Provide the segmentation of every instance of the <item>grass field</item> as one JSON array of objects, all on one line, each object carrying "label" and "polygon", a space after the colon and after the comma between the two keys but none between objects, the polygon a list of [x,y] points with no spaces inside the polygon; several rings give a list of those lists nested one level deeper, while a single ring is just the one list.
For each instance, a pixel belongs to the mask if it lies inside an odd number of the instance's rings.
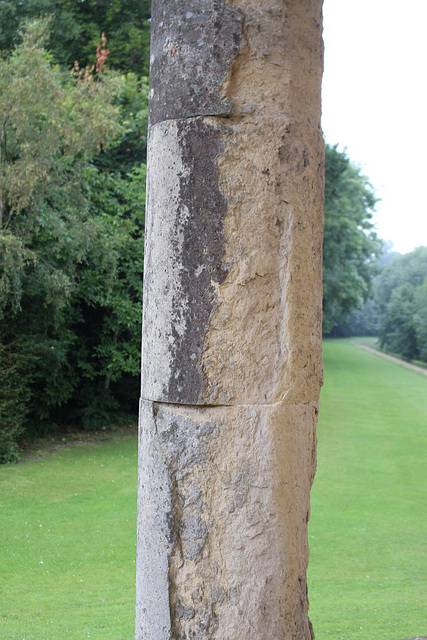
[{"label": "grass field", "polygon": [[[310,613],[318,640],[397,640],[427,634],[426,611],[426,474],[427,378],[350,345],[347,340],[325,342],[325,385],[322,392],[319,428],[318,470],[313,490],[310,530],[311,561],[309,573]],[[134,623],[136,478],[136,437],[127,435],[105,442],[61,449],[30,457],[18,465],[0,467],[0,603],[0,640],[132,640]]]},{"label": "grass field", "polygon": [[396,640],[427,634],[426,541],[427,528],[426,487],[427,378],[421,374],[406,369],[356,347],[345,340],[325,341],[325,384],[322,392],[318,437],[318,469],[312,493],[312,511],[309,535],[311,552],[309,576],[310,613],[318,640],[377,640],[384,637]]},{"label": "grass field", "polygon": [[94,444],[59,450],[42,457],[33,458],[17,465],[0,467],[0,574],[0,640],[131,640],[134,634],[137,450],[136,435]]}]

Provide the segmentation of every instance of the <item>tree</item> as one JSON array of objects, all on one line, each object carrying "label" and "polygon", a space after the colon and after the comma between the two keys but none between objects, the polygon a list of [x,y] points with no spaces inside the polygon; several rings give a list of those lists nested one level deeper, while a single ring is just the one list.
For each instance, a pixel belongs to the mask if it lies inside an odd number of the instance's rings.
[{"label": "tree", "polygon": [[3,0],[0,4],[0,51],[10,53],[20,41],[19,29],[23,20],[52,16],[52,23],[49,39],[49,48],[56,62],[68,70],[77,59],[84,67],[91,62],[102,31],[109,39],[111,52],[110,64],[113,68],[126,72],[134,72],[140,75],[148,75],[150,28],[150,0],[86,0],[80,3],[73,0],[27,0],[20,2],[13,0]]},{"label": "tree", "polygon": [[366,336],[378,336],[379,326],[378,303],[376,295],[376,287],[378,275],[383,269],[386,266],[399,254],[393,250],[393,243],[389,242],[384,242],[382,249],[382,253],[376,261],[374,268],[377,273],[372,280],[372,294],[360,309],[355,309],[349,313],[344,322],[339,324],[334,327],[330,334],[333,337]]},{"label": "tree", "polygon": [[112,99],[118,88],[117,83],[100,81],[101,69],[95,78],[87,69],[84,77],[79,73],[77,82],[66,81],[45,50],[44,45],[47,35],[47,22],[40,21],[29,24],[22,34],[22,42],[9,59],[0,59],[0,228],[4,236],[19,228],[19,235],[30,243],[30,235],[39,228],[40,221],[37,216],[42,202],[63,200],[65,208],[76,201],[79,183],[79,168],[110,142],[118,119],[118,109],[112,105]]},{"label": "tree", "polygon": [[345,153],[338,151],[337,146],[325,145],[325,224],[323,249],[324,319],[324,333],[328,335],[336,325],[344,323],[350,312],[361,307],[368,298],[372,289],[372,279],[375,274],[375,263],[381,249],[381,243],[376,234],[371,221],[376,200],[372,187],[366,177],[362,175],[360,169],[353,165]]},{"label": "tree", "polygon": [[[142,280],[145,166],[129,163],[123,172],[112,171],[108,155],[123,146],[130,127],[144,126],[144,108],[139,118],[124,122],[123,112],[141,102],[140,96],[146,94],[146,85],[131,76],[104,73],[106,48],[102,42],[98,51],[98,69],[75,67],[73,74],[61,72],[44,47],[47,31],[46,22],[30,23],[21,35],[21,43],[10,57],[0,60],[0,357],[7,373],[0,380],[0,431],[5,435],[0,458],[7,459],[16,454],[16,442],[22,429],[40,432],[55,421],[75,421],[88,426],[111,422],[111,411],[120,408],[113,387],[121,384],[126,376],[136,381],[139,369],[140,312]],[[18,400],[7,389],[19,389],[20,412],[11,410]]]},{"label": "tree", "polygon": [[330,337],[370,336],[378,336],[378,325],[379,321],[378,317],[377,304],[374,298],[369,298],[363,305],[361,309],[356,309],[349,313],[344,323],[336,325],[330,333]]},{"label": "tree", "polygon": [[423,283],[416,289],[414,297],[415,307],[414,321],[416,337],[418,346],[419,356],[422,361],[427,362],[427,273]]},{"label": "tree", "polygon": [[424,311],[426,307],[427,275],[427,247],[420,247],[405,255],[397,255],[390,264],[385,267],[378,279],[376,286],[376,298],[378,302],[380,344],[385,349],[409,359],[427,359],[427,335]]}]

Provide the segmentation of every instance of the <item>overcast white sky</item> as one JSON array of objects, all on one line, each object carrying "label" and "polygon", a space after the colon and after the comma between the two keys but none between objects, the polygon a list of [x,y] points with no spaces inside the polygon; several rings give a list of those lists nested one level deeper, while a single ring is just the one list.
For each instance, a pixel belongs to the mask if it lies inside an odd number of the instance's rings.
[{"label": "overcast white sky", "polygon": [[322,123],[326,141],[332,144],[338,143],[341,150],[346,147],[349,158],[362,167],[382,201],[378,204],[375,219],[378,235],[393,242],[395,250],[403,254],[427,242],[427,0],[324,0],[325,71],[323,85],[323,112]]}]

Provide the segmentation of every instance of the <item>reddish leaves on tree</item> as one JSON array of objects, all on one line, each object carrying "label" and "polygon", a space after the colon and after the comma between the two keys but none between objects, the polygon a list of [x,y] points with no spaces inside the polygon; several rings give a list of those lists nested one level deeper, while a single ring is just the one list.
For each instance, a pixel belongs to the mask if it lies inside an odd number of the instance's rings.
[{"label": "reddish leaves on tree", "polygon": [[105,73],[105,66],[107,59],[108,55],[110,51],[106,49],[106,38],[104,32],[102,32],[101,37],[101,44],[98,44],[96,51],[97,64],[96,65],[96,71],[98,74]]},{"label": "reddish leaves on tree", "polygon": [[110,52],[106,47],[107,40],[103,31],[101,37],[101,43],[99,43],[96,49],[96,64],[89,66],[88,64],[84,69],[80,69],[79,62],[76,60],[72,69],[71,72],[77,79],[78,84],[83,84],[90,85],[95,79],[99,83],[101,74],[106,74],[106,64],[108,56]]}]

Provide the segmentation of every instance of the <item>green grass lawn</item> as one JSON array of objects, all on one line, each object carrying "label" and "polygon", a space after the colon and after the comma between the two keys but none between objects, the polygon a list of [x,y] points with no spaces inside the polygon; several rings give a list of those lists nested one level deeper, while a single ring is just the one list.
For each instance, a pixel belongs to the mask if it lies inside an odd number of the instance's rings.
[{"label": "green grass lawn", "polygon": [[318,469],[312,493],[312,511],[309,535],[311,551],[309,577],[310,613],[318,640],[370,640],[384,638],[396,640],[427,634],[426,543],[427,526],[426,487],[427,378],[421,374],[408,370],[349,344],[345,339],[324,342],[325,377],[318,429]]},{"label": "green grass lawn", "polygon": [[134,636],[137,453],[137,440],[134,434],[108,441],[51,452],[43,457],[33,457],[15,466],[3,466],[0,470],[0,640],[87,640],[131,640]]},{"label": "green grass lawn", "polygon": [[[325,384],[322,392],[319,428],[318,470],[313,490],[310,532],[311,560],[309,574],[310,613],[318,640],[399,640],[427,633],[426,612],[426,474],[427,378],[358,348],[343,340],[325,342]],[[0,467],[0,640],[132,640],[134,634],[135,546],[137,451],[136,435],[128,435],[107,441],[34,455],[17,465]]]}]

